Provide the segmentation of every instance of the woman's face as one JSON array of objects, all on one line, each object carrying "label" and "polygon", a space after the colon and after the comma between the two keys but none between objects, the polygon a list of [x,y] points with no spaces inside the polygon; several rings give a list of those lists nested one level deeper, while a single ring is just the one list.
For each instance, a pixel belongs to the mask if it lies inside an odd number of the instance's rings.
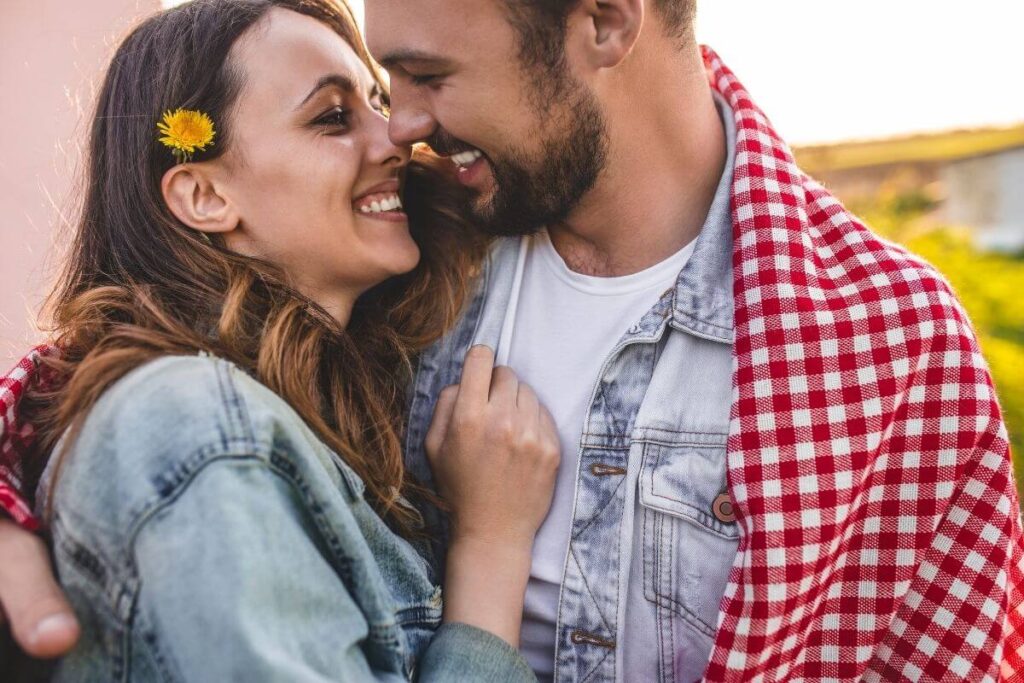
[{"label": "woman's face", "polygon": [[357,296],[391,276],[411,271],[419,261],[419,250],[409,233],[407,217],[398,203],[399,175],[409,160],[411,149],[390,143],[379,90],[370,73],[345,40],[318,20],[286,10],[274,9],[233,47],[232,57],[243,84],[231,116],[230,148],[217,162],[223,163],[225,192],[239,214],[239,227],[226,234],[227,246],[237,252],[262,258],[282,268],[298,289],[338,317],[344,317]]}]

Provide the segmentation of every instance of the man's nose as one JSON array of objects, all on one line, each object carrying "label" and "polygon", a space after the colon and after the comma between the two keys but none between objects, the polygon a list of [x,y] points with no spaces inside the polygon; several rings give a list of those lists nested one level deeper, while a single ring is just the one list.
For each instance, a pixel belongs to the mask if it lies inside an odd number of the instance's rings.
[{"label": "man's nose", "polygon": [[401,107],[395,108],[393,103],[389,119],[388,135],[393,144],[399,146],[411,145],[428,139],[434,132],[437,126],[436,121],[430,113],[418,107]]}]

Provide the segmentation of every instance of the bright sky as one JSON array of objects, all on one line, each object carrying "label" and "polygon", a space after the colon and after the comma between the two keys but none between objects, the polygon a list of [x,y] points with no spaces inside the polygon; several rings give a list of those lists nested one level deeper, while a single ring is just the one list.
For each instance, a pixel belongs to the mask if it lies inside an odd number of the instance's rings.
[{"label": "bright sky", "polygon": [[698,39],[714,47],[741,79],[784,136],[793,142],[881,136],[914,131],[1024,122],[1024,41],[1020,38],[1024,20],[1024,4],[1019,0],[862,0],[855,2],[824,2],[820,0],[700,0],[698,7]]},{"label": "bright sky", "polygon": [[[749,89],[784,137],[795,143],[884,136],[910,132],[1024,122],[1024,39],[1024,1],[1011,0],[860,0],[856,2],[827,2],[816,0],[699,0],[698,38],[716,49]],[[349,0],[358,16],[362,16],[362,0]]]}]

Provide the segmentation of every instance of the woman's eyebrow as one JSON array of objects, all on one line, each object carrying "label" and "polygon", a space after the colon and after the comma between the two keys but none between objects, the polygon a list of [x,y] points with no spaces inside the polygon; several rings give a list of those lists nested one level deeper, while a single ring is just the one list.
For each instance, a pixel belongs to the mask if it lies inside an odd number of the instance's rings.
[{"label": "woman's eyebrow", "polygon": [[334,86],[339,88],[347,93],[352,93],[358,91],[358,87],[355,82],[350,76],[342,74],[330,74],[324,76],[319,79],[312,89],[299,104],[296,109],[300,108],[304,105],[318,92],[322,89],[329,86]]}]

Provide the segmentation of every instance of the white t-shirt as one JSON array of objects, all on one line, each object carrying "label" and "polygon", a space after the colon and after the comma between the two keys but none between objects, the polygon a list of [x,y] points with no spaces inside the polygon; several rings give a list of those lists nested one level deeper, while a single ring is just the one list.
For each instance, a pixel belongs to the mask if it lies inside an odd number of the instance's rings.
[{"label": "white t-shirt", "polygon": [[571,271],[556,252],[546,231],[525,239],[497,351],[497,363],[510,366],[522,381],[530,385],[553,416],[558,431],[562,450],[552,506],[536,537],[533,550],[531,574],[526,592],[520,650],[541,681],[552,677],[559,595],[571,528],[580,442],[584,420],[600,370],[614,346],[649,310],[674,283],[693,251],[694,241],[660,263],[634,274],[618,277],[592,277]]}]

